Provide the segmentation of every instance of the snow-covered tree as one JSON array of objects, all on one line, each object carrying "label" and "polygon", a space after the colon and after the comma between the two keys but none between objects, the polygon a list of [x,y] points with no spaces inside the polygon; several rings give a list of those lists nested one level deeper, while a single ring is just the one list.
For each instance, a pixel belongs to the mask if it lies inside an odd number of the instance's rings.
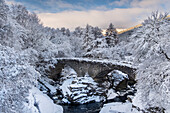
[{"label": "snow-covered tree", "polygon": [[75,52],[75,57],[82,57],[85,52],[83,49],[83,45],[82,47],[83,43],[83,39],[80,37],[75,36],[77,35],[74,35],[70,36],[70,38],[71,49],[73,50],[71,50],[74,54]]},{"label": "snow-covered tree", "polygon": [[12,12],[13,16],[12,16],[17,22],[18,23],[27,30],[26,31],[22,36],[20,36],[21,39],[22,37],[22,39],[24,43],[23,48],[25,49],[31,47],[35,47],[39,45],[37,45],[39,40],[43,37],[43,33],[42,30],[43,28],[39,21],[39,20],[36,14],[32,13],[29,13],[24,6],[20,5],[13,5],[12,8]]},{"label": "snow-covered tree", "polygon": [[2,25],[3,21],[6,21],[7,19],[7,14],[9,10],[8,6],[5,4],[4,0],[0,0],[0,8],[1,6],[0,11],[0,20]]},{"label": "snow-covered tree", "polygon": [[66,29],[66,36],[68,36],[68,38],[71,34],[69,29]]},{"label": "snow-covered tree", "polygon": [[13,18],[21,25],[25,27],[27,26],[28,22],[26,21],[29,21],[29,13],[25,7],[21,5],[12,5],[12,10]]},{"label": "snow-covered tree", "polygon": [[62,27],[60,31],[61,31],[64,36],[66,33],[66,28],[64,27]]},{"label": "snow-covered tree", "polygon": [[20,113],[24,112],[22,111],[25,106],[24,107],[24,102],[27,102],[27,98],[29,90],[30,89],[32,85],[36,83],[37,77],[39,77],[39,73],[31,66],[27,63],[27,58],[24,57],[24,55],[17,53],[14,49],[0,45],[0,112],[5,113]]},{"label": "snow-covered tree", "polygon": [[118,38],[116,28],[114,28],[114,26],[111,22],[109,26],[109,27],[106,31],[106,40],[109,47],[113,47],[114,45],[118,43]]},{"label": "snow-covered tree", "polygon": [[76,27],[73,33],[73,35],[75,35],[77,37],[81,37],[83,33],[83,28],[79,27]]},{"label": "snow-covered tree", "polygon": [[148,19],[144,21],[143,26],[138,32],[140,33],[135,36],[140,38],[137,39],[136,45],[134,53],[135,57],[134,61],[140,63],[137,75],[138,85],[137,84],[138,91],[138,95],[142,101],[143,107],[147,108],[152,107],[157,107],[167,109],[170,105],[170,100],[169,102],[170,94],[170,75],[170,50],[169,52],[170,44],[170,31],[169,33],[170,27],[170,21],[166,18],[168,14],[163,14],[156,12],[154,12]]},{"label": "snow-covered tree", "polygon": [[8,18],[9,8],[5,3],[4,0],[0,0],[0,38],[1,42],[0,43],[4,45],[10,45],[8,41],[12,36],[11,27],[8,22]]},{"label": "snow-covered tree", "polygon": [[93,42],[95,38],[93,32],[93,27],[89,25],[87,25],[84,32],[83,37],[83,49],[87,52],[91,51],[94,46],[94,42]]},{"label": "snow-covered tree", "polygon": [[98,27],[94,27],[93,30],[93,32],[95,39],[99,38],[103,38],[102,30]]}]

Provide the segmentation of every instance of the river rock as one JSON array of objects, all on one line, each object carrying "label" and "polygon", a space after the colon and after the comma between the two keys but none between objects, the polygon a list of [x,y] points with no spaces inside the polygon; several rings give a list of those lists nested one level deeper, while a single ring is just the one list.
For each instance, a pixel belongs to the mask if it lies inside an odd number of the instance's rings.
[{"label": "river rock", "polygon": [[108,80],[110,84],[110,86],[116,89],[116,90],[120,90],[128,88],[127,87],[128,79],[129,79],[127,74],[124,73],[118,70],[114,70],[108,74]]},{"label": "river rock", "polygon": [[81,104],[92,102],[99,102],[103,100],[104,100],[105,94],[106,90],[100,87],[97,86],[99,85],[95,82],[94,81],[91,77],[78,77],[76,78],[70,78],[64,81],[61,87],[60,87],[62,91],[63,97],[63,103]]}]

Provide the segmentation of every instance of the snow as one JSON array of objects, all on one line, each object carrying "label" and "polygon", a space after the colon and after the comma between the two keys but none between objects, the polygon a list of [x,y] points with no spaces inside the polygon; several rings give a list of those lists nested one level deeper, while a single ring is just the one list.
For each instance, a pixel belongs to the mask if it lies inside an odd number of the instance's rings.
[{"label": "snow", "polygon": [[139,113],[139,111],[137,112],[132,110],[132,104],[130,103],[125,103],[113,102],[115,103],[104,104],[104,107],[101,109],[100,113]]},{"label": "snow", "polygon": [[168,109],[167,110],[166,108],[165,113],[170,113],[170,108]]},{"label": "snow", "polygon": [[144,109],[144,107],[142,106],[144,106],[141,101],[142,100],[138,98],[142,98],[140,97],[141,95],[139,91],[135,94],[135,95],[133,99],[132,100],[133,105],[134,105],[142,109]]},{"label": "snow", "polygon": [[107,100],[115,98],[115,97],[119,95],[116,93],[115,92],[113,89],[109,89],[107,95]]},{"label": "snow", "polygon": [[69,88],[68,90],[68,87],[72,82],[74,79],[73,78],[65,80],[60,88],[61,90],[62,88],[62,92],[65,97],[68,93],[70,96],[71,93]]},{"label": "snow", "polygon": [[87,97],[87,94],[77,94],[79,95],[72,98],[75,100],[81,97]]},{"label": "snow", "polygon": [[87,85],[79,84],[71,84],[70,87],[75,88],[83,88],[87,87]]},{"label": "snow", "polygon": [[77,77],[77,75],[76,71],[69,66],[65,66],[63,72],[62,70],[61,75],[63,75],[68,78],[73,78]]},{"label": "snow", "polygon": [[119,75],[123,76],[123,77],[128,79],[128,75],[118,70],[115,70],[113,71]]},{"label": "snow", "polygon": [[46,80],[48,80],[48,79],[47,77],[45,81],[45,78],[44,78],[40,80],[47,88],[49,88],[51,94],[56,94],[57,89],[58,87],[53,86],[49,84]]},{"label": "snow", "polygon": [[[94,81],[86,72],[86,76],[84,77],[77,77],[71,73],[72,72],[67,72],[68,70],[73,70],[68,68],[67,66],[63,71],[62,74],[64,74],[65,71],[66,72],[68,73],[65,73],[67,75],[64,75],[69,77],[64,77],[64,79],[65,79],[60,87],[60,88],[62,92],[62,94],[64,98],[62,100],[63,103],[77,103],[82,104],[87,103],[92,101],[99,102],[103,100],[104,98],[101,96],[95,94],[98,93],[100,94],[100,89],[101,91],[100,87],[98,87],[96,82],[94,82]],[[70,74],[72,75],[69,75]]]},{"label": "snow", "polygon": [[126,79],[129,79],[127,74],[124,73],[118,70],[115,70],[111,71],[108,75],[109,78],[112,82],[113,80],[113,85],[116,87],[120,82]]},{"label": "snow", "polygon": [[[24,104],[26,105],[24,106],[28,107],[26,108],[30,110],[24,112],[28,113],[63,113],[63,108],[61,106],[54,104],[52,100],[46,95],[44,94],[38,89],[34,87],[30,90],[30,93],[28,98],[29,102]],[[35,107],[35,102],[38,105],[36,106]]]}]

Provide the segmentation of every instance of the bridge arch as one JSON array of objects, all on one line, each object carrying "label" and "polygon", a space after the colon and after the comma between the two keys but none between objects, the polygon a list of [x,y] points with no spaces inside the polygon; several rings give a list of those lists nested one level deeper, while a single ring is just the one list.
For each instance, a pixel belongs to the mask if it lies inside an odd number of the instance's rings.
[{"label": "bridge arch", "polygon": [[65,58],[59,58],[55,60],[59,61],[57,62],[59,63],[55,64],[55,68],[50,68],[49,72],[49,76],[52,78],[56,79],[59,77],[56,75],[59,75],[66,64],[67,65],[71,67],[71,68],[75,70],[78,75],[79,76],[83,77],[87,72],[92,78],[97,79],[104,79],[105,76],[109,73],[114,70],[119,70],[123,72],[124,73],[128,74],[130,80],[135,80],[135,74],[136,68],[132,67],[130,64],[110,61],[96,60],[93,59],[93,60],[82,58],[84,59],[76,58],[71,58],[73,59]]}]

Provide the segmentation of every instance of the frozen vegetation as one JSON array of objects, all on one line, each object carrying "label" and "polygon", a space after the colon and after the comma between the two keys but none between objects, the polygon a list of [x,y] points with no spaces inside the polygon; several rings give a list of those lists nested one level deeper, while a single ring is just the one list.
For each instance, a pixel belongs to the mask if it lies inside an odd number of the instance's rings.
[{"label": "frozen vegetation", "polygon": [[[37,16],[33,13],[28,12],[24,6],[18,5],[7,6],[4,0],[0,0],[0,79],[0,113],[63,113],[63,108],[55,103],[72,104],[82,104],[92,102],[103,102],[123,95],[123,92],[118,92],[116,88],[122,81],[126,81],[129,79],[127,74],[123,73],[119,70],[112,70],[112,72],[107,75],[108,81],[104,81],[101,87],[88,73],[83,77],[79,77],[75,71],[69,67],[65,67],[57,81],[53,80],[49,78],[47,70],[55,66],[57,59],[70,58],[83,61],[83,60],[96,62],[115,63],[119,65],[128,65],[136,68],[136,82],[135,87],[137,91],[134,97],[125,97],[130,100],[123,103],[120,102],[105,104],[100,113],[111,112],[126,112],[130,113],[143,112],[170,112],[170,19],[166,16],[169,14],[162,14],[158,12],[155,12],[142,23],[142,26],[131,31],[131,34],[123,38],[119,38],[116,30],[111,23],[106,31],[106,36],[103,36],[100,28],[88,25],[84,28],[77,27],[73,32],[66,28],[56,29],[43,26]],[[127,85],[127,89],[131,89]]]}]

